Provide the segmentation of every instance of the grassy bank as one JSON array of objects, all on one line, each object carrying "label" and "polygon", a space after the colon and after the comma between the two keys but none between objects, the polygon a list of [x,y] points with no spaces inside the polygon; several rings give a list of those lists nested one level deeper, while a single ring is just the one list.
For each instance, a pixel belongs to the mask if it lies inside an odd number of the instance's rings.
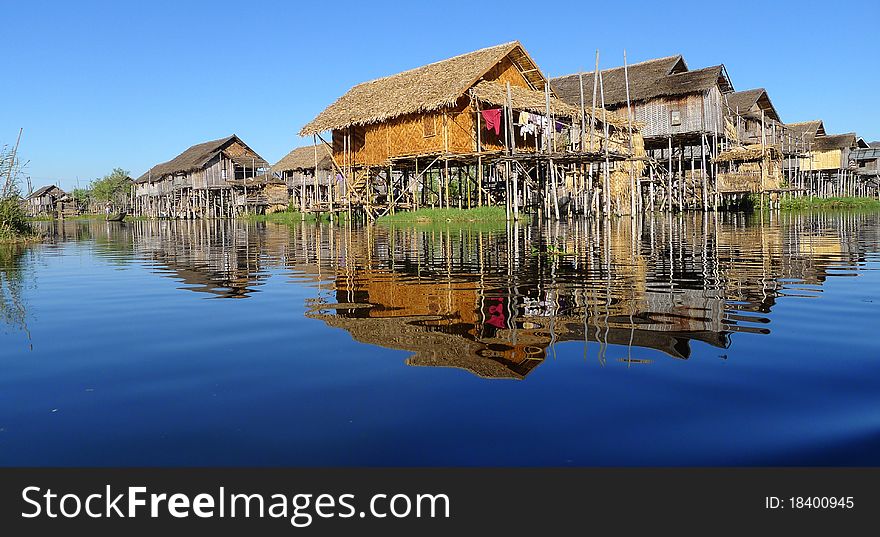
[{"label": "grassy bank", "polygon": [[5,243],[28,242],[33,242],[40,239],[28,220],[20,203],[16,198],[11,197],[6,199],[0,200],[0,242]]},{"label": "grassy bank", "polygon": [[459,209],[453,208],[447,209],[431,208],[400,212],[379,217],[379,223],[408,223],[427,224],[450,223],[491,223],[506,222],[507,218],[504,207],[481,207],[469,209]]},{"label": "grassy bank", "polygon": [[876,198],[868,197],[839,197],[821,198],[802,197],[798,198],[791,198],[782,200],[780,209],[787,210],[829,209],[880,210],[880,202]]},{"label": "grassy bank", "polygon": [[[266,215],[248,214],[242,216],[242,219],[252,222],[266,222],[290,225],[297,224],[303,222],[316,222],[318,219],[315,214],[309,213],[304,214],[298,211],[285,211],[283,212],[278,212]],[[320,221],[327,222],[331,221],[329,213],[321,213],[320,217]],[[336,213],[336,220],[337,222],[345,221],[346,217],[346,213]]]}]

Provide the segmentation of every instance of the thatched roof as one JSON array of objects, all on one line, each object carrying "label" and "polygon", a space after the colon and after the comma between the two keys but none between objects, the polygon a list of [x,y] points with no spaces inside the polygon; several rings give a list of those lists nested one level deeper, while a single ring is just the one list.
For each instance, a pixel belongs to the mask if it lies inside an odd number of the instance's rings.
[{"label": "thatched roof", "polygon": [[[627,66],[626,73],[623,67],[601,70],[602,84],[599,88],[604,90],[604,100],[607,107],[618,107],[627,103],[626,80],[628,75],[629,82],[630,102],[637,103],[660,97],[682,95],[704,91],[718,84],[723,94],[734,90],[723,65],[690,71],[681,55],[677,55],[643,62]],[[551,84],[558,97],[570,104],[580,104],[580,82],[578,73],[551,79]],[[591,103],[592,98],[594,78],[593,72],[582,73],[585,100]]]},{"label": "thatched roof", "polygon": [[317,146],[310,145],[293,149],[272,167],[272,171],[282,172],[285,171],[314,170],[315,166],[315,149],[317,149],[318,169],[328,170],[333,168],[333,164],[326,148],[322,143]]},{"label": "thatched roof", "polygon": [[811,140],[815,137],[820,136],[824,136],[826,133],[822,120],[813,120],[809,121],[792,123],[785,124],[792,131],[793,135],[799,139],[803,137],[807,140]]},{"label": "thatched roof", "polygon": [[715,159],[718,162],[728,162],[735,161],[740,162],[759,161],[765,158],[776,159],[780,158],[781,153],[778,147],[770,145],[763,147],[759,144],[754,144],[742,147],[734,147],[719,153]]},{"label": "thatched roof", "polygon": [[352,126],[383,122],[406,114],[427,112],[451,106],[491,69],[509,55],[533,87],[543,84],[544,77],[518,41],[500,45],[486,48],[361,84],[352,88],[301,129],[300,135],[305,135]]},{"label": "thatched roof", "polygon": [[846,149],[858,147],[857,138],[856,133],[846,133],[844,134],[818,136],[812,139],[811,149],[817,151],[828,151],[838,149]]},{"label": "thatched roof", "polygon": [[54,185],[48,185],[40,188],[35,191],[29,195],[26,199],[31,199],[38,198],[50,193],[53,189],[59,191],[53,194],[57,197],[65,195],[65,192],[61,188]]},{"label": "thatched roof", "polygon": [[[190,147],[170,161],[159,164],[153,167],[136,180],[137,183],[160,180],[163,176],[190,172],[201,168],[226,148],[233,142],[237,142],[250,150],[250,148],[234,134],[223,138],[201,143]],[[233,161],[240,165],[251,167],[254,163],[258,167],[265,167],[269,165],[251,149],[252,154],[257,156],[256,161],[251,157],[230,157]]]},{"label": "thatched roof", "polygon": [[777,121],[781,121],[777,112],[764,88],[753,89],[730,93],[725,96],[727,104],[731,114],[736,114],[743,116],[754,111],[759,118],[762,109],[766,118]]}]

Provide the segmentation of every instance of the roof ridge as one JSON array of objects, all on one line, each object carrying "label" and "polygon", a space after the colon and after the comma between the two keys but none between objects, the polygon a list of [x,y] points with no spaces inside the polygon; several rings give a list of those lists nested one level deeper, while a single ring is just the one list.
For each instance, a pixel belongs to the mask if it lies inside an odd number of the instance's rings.
[{"label": "roof ridge", "polygon": [[[680,58],[684,59],[682,53],[669,56],[640,61],[635,63],[629,63],[625,66],[621,65],[621,66],[599,69],[600,72],[605,73],[610,71],[621,70],[625,67],[629,69],[636,66]],[[590,71],[579,71],[574,73],[550,78],[551,81],[580,75],[585,75],[594,73],[596,71],[592,70]],[[668,72],[665,76],[669,76]]]},{"label": "roof ridge", "polygon": [[407,74],[414,71],[464,57],[470,55],[485,52],[489,50],[497,48],[499,49],[513,47],[522,44],[517,40],[512,41],[475,50],[463,53],[432,62],[424,64],[408,69],[355,84],[351,89],[368,84]]}]

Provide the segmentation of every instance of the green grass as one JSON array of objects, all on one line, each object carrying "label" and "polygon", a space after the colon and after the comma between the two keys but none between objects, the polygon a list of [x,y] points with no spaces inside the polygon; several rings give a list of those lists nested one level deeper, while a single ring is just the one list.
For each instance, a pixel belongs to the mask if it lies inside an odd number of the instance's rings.
[{"label": "green grass", "polygon": [[880,210],[880,200],[870,197],[833,197],[827,198],[805,197],[798,198],[790,198],[782,200],[781,207],[784,210],[830,209]]},{"label": "green grass", "polygon": [[6,243],[25,242],[32,242],[40,239],[28,220],[24,211],[18,199],[14,197],[9,197],[4,199],[0,200],[0,242]]},{"label": "green grass", "polygon": [[[242,219],[252,222],[267,222],[288,225],[294,225],[303,222],[316,222],[318,220],[315,214],[307,213],[303,217],[303,213],[296,211],[286,211],[282,212],[278,212],[266,215],[248,214],[242,216]],[[321,213],[319,221],[330,222],[330,217],[329,213]],[[347,215],[344,213],[336,213],[338,223],[345,220]]]},{"label": "green grass", "polygon": [[481,207],[469,209],[459,209],[455,208],[443,209],[438,208],[432,209],[426,208],[413,211],[404,211],[382,216],[377,221],[381,223],[408,223],[427,224],[450,223],[489,223],[506,222],[507,218],[504,207],[491,206],[493,207]]}]

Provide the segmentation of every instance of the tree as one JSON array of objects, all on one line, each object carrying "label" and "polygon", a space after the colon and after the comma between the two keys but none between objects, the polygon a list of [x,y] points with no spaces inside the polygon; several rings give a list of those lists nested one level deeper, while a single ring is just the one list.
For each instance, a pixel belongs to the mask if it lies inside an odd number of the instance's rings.
[{"label": "tree", "polygon": [[132,182],[129,176],[129,172],[120,168],[116,168],[109,174],[104,176],[103,178],[92,181],[90,185],[90,198],[98,202],[110,202],[116,204],[124,204],[129,198],[132,187]]}]

